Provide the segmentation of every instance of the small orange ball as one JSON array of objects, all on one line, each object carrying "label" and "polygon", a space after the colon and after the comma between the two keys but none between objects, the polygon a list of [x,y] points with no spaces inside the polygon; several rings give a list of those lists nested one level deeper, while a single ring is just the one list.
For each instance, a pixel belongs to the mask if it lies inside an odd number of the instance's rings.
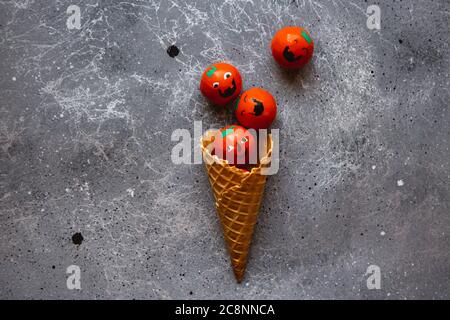
[{"label": "small orange ball", "polygon": [[215,63],[207,68],[202,75],[200,85],[200,90],[205,97],[212,103],[219,106],[224,106],[231,102],[238,97],[242,89],[242,79],[238,70],[230,64],[226,63]]},{"label": "small orange ball", "polygon": [[[248,130],[241,126],[237,125],[231,125],[220,129],[213,143],[213,149],[212,154],[216,155],[221,159],[227,160],[229,164],[237,166],[251,164],[256,164],[257,142],[255,138]],[[255,156],[253,160],[252,154]]]},{"label": "small orange ball", "polygon": [[240,124],[247,128],[260,129],[267,129],[272,123],[276,116],[277,108],[276,102],[273,96],[267,91],[260,88],[253,88],[244,92],[236,104],[235,115]]},{"label": "small orange ball", "polygon": [[271,47],[273,56],[279,65],[285,68],[294,69],[303,67],[312,57],[314,49],[314,43],[308,32],[303,28],[295,26],[289,26],[279,30],[272,39]]}]

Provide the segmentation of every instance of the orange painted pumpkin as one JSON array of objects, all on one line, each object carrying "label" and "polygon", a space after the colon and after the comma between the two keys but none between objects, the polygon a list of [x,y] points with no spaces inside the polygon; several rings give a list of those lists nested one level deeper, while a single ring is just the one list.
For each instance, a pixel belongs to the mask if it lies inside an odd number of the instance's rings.
[{"label": "orange painted pumpkin", "polygon": [[232,126],[227,126],[219,130],[217,135],[213,143],[213,149],[212,153],[222,159],[227,160],[230,165],[235,165],[239,167],[243,165],[256,164],[257,152],[257,142],[255,138],[248,130],[241,126],[237,125],[230,125]]},{"label": "orange painted pumpkin", "polygon": [[238,70],[230,64],[224,63],[215,63],[205,70],[202,76],[200,84],[200,89],[203,95],[212,103],[219,106],[223,106],[233,101],[237,97],[238,97],[242,89],[242,79]]},{"label": "orange painted pumpkin", "polygon": [[253,88],[244,92],[236,104],[235,115],[240,124],[247,128],[260,129],[267,129],[272,123],[276,116],[277,108],[276,102],[273,96],[267,91],[260,88]]},{"label": "orange painted pumpkin", "polygon": [[285,68],[296,69],[304,66],[312,57],[314,49],[314,43],[308,32],[303,28],[295,26],[289,26],[279,30],[272,39],[271,48],[273,57],[279,65]]}]

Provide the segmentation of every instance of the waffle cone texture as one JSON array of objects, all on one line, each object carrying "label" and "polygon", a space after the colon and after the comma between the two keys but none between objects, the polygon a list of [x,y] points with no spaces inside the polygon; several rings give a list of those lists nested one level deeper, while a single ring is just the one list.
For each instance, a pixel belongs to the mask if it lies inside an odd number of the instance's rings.
[{"label": "waffle cone texture", "polygon": [[214,194],[215,205],[223,230],[224,236],[230,256],[233,269],[237,282],[240,283],[244,275],[255,223],[256,224],[263,196],[267,176],[261,174],[261,170],[265,167],[270,166],[272,151],[272,140],[270,135],[268,135],[267,144],[263,147],[265,151],[265,155],[261,158],[258,165],[249,172],[236,168],[235,166],[229,165],[227,161],[220,159],[216,156],[211,155],[208,145],[214,140],[215,131],[209,131],[201,138],[201,146],[203,157],[211,186]]}]

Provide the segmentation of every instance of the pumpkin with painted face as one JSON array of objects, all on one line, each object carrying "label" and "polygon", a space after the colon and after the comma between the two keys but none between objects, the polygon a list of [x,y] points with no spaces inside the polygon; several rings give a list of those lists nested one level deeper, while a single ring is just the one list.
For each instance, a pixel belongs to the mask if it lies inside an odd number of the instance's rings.
[{"label": "pumpkin with painted face", "polygon": [[267,129],[272,123],[276,116],[277,108],[276,102],[273,96],[267,91],[260,88],[253,88],[244,92],[236,104],[235,115],[240,124],[247,128],[260,129]]},{"label": "pumpkin with painted face", "polygon": [[233,101],[237,97],[238,97],[242,89],[242,79],[238,70],[230,64],[224,63],[217,63],[208,67],[203,73],[200,84],[200,89],[203,95],[213,104],[220,106],[224,106]]},{"label": "pumpkin with painted face", "polygon": [[295,69],[303,67],[312,57],[314,49],[314,43],[308,32],[303,28],[295,26],[290,26],[283,28],[276,33],[272,40],[271,48],[273,57],[280,66],[290,69]]},{"label": "pumpkin with painted face", "polygon": [[233,125],[227,126],[219,130],[214,140],[212,154],[217,156],[222,159],[227,160],[230,165],[234,165],[241,168],[245,168],[246,165],[257,163],[257,143],[255,137],[248,130],[241,126],[235,124]]}]

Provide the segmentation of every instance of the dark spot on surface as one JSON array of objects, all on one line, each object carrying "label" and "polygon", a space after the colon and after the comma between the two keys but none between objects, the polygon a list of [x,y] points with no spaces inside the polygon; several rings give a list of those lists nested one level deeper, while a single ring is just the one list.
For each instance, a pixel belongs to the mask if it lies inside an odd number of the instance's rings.
[{"label": "dark spot on surface", "polygon": [[54,266],[53,264],[52,269],[55,269],[55,265]]},{"label": "dark spot on surface", "polygon": [[172,58],[177,57],[180,52],[179,48],[177,46],[173,45],[172,45],[168,47],[167,51],[168,55]]},{"label": "dark spot on surface", "polygon": [[188,293],[191,295],[193,295],[193,292],[191,291]]},{"label": "dark spot on surface", "polygon": [[403,41],[404,40],[400,39],[398,40],[401,45],[403,42]]},{"label": "dark spot on surface", "polygon": [[78,233],[73,234],[72,238],[72,242],[76,245],[81,245],[82,242],[84,238],[83,237],[81,233],[77,232]]}]

